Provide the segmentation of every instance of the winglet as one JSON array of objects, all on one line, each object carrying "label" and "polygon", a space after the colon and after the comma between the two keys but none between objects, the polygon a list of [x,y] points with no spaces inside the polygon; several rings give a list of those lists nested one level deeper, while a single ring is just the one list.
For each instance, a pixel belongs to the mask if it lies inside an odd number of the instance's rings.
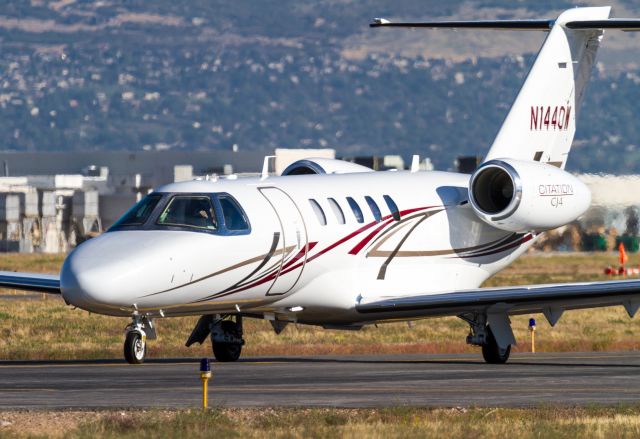
[{"label": "winglet", "polygon": [[370,27],[377,27],[382,25],[386,25],[391,23],[391,21],[384,18],[374,18],[372,22],[371,24],[370,22]]}]

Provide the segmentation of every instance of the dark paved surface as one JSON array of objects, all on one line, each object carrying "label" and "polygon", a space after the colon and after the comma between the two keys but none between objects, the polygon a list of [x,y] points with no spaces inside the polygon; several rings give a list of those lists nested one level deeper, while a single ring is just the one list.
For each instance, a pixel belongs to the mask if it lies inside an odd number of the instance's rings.
[{"label": "dark paved surface", "polygon": [[[640,353],[625,353],[515,354],[507,365],[485,365],[479,355],[446,355],[248,358],[234,364],[212,363],[213,377],[210,383],[210,400],[212,404],[231,406],[320,406],[365,407],[403,405],[430,406],[521,406],[547,404],[568,404],[572,405],[633,403],[640,402]],[[196,406],[200,403],[201,391],[197,360],[193,359],[154,360],[142,366],[130,366],[118,361],[76,362],[0,362],[0,409],[22,408],[132,407],[137,406],[178,407]]]}]

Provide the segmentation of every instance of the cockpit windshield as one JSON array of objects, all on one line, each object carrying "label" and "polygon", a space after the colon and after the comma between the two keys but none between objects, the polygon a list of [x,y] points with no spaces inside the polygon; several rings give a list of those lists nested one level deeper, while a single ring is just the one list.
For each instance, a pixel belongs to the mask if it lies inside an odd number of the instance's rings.
[{"label": "cockpit windshield", "polygon": [[243,235],[251,233],[251,227],[248,218],[240,204],[230,193],[162,193],[156,192],[148,195],[128,211],[108,231],[129,230],[165,230],[170,231],[187,230],[192,232],[207,233],[222,235]]},{"label": "cockpit windshield", "polygon": [[174,196],[157,220],[158,225],[190,227],[209,230],[217,230],[217,223],[214,208],[210,198],[206,196]]},{"label": "cockpit windshield", "polygon": [[124,226],[130,226],[141,225],[145,223],[162,197],[160,194],[152,194],[145,197],[130,209],[113,225],[113,227]]}]

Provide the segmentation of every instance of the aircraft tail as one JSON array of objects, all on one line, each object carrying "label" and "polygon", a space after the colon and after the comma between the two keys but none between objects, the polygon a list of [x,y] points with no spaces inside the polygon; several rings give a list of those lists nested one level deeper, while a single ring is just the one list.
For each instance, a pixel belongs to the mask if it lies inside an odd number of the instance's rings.
[{"label": "aircraft tail", "polygon": [[519,93],[489,151],[486,160],[508,158],[548,163],[564,169],[574,137],[578,112],[604,31],[602,28],[572,29],[565,24],[608,19],[611,7],[574,8],[561,14],[555,22],[536,59]]},{"label": "aircraft tail", "polygon": [[485,161],[504,158],[544,162],[564,169],[574,136],[578,112],[600,43],[606,29],[615,29],[625,31],[640,31],[640,19],[608,19],[612,7],[580,7],[567,10],[555,20],[490,20],[398,23],[376,18],[370,27],[455,28],[461,29],[524,30],[549,31],[548,35],[519,93],[491,147]]}]

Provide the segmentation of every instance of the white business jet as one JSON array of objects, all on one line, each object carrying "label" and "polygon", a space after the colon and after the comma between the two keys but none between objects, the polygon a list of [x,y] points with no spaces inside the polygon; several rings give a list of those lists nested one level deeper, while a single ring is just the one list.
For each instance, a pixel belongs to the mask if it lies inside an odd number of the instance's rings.
[{"label": "white business jet", "polygon": [[146,340],[156,338],[156,319],[192,315],[201,316],[186,345],[211,339],[214,356],[221,361],[237,361],[244,343],[242,318],[268,319],[278,334],[290,321],[335,329],[354,330],[374,323],[456,315],[471,325],[467,343],[480,346],[488,363],[506,363],[514,340],[509,315],[543,313],[553,326],[565,310],[623,305],[632,317],[640,305],[640,280],[479,289],[479,285],[523,254],[544,231],[575,221],[591,205],[588,188],[564,169],[575,132],[578,109],[605,29],[640,30],[640,19],[609,19],[609,6],[570,9],[554,20],[528,20],[404,23],[376,19],[371,27],[404,27],[537,30],[549,33],[485,160],[472,175],[418,171],[416,161],[409,172],[380,172],[338,160],[310,159],[294,162],[281,175],[250,178],[206,180],[169,184],[157,189],[133,207],[107,232],[78,246],[67,258],[59,276],[0,272],[0,286],[61,294],[66,303],[96,313],[130,318],[123,353],[129,363],[142,363],[146,355]]}]

